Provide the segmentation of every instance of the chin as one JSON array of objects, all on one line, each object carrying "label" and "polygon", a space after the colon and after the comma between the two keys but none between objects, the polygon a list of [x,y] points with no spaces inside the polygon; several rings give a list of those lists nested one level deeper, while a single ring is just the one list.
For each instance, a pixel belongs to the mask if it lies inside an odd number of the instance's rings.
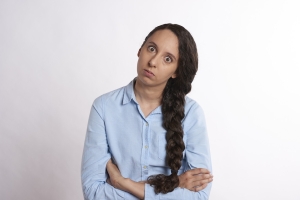
[{"label": "chin", "polygon": [[138,74],[137,78],[141,84],[148,85],[149,86],[154,85],[154,82],[150,79],[149,78],[144,76],[139,76]]}]

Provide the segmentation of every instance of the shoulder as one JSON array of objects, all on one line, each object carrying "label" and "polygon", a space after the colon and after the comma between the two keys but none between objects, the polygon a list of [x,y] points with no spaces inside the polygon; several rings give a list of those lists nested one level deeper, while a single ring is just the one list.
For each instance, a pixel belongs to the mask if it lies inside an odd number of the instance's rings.
[{"label": "shoulder", "polygon": [[182,122],[185,134],[186,133],[193,133],[196,129],[196,132],[202,133],[206,133],[206,122],[204,113],[202,107],[194,100],[188,97],[186,97],[185,110],[185,114],[184,118]]},{"label": "shoulder", "polygon": [[202,108],[198,103],[198,102],[187,96],[185,98],[185,115],[186,115],[192,111],[197,110],[198,112],[202,112],[203,114],[203,110]]},{"label": "shoulder", "polygon": [[103,94],[94,100],[94,105],[110,105],[112,106],[121,105],[123,101],[123,103],[129,102],[132,97],[133,93],[133,87],[134,81],[133,79],[130,83],[125,86],[122,87],[106,93],[104,94]]},{"label": "shoulder", "polygon": [[191,98],[186,96],[185,101],[185,116],[182,123],[187,124],[193,123],[197,121],[197,122],[201,122],[205,123],[205,117],[204,112],[201,106],[196,101]]},{"label": "shoulder", "polygon": [[110,102],[121,102],[123,98],[126,86],[124,86],[122,87],[109,92],[103,94],[98,97],[94,100],[93,105],[97,107],[102,106]]}]

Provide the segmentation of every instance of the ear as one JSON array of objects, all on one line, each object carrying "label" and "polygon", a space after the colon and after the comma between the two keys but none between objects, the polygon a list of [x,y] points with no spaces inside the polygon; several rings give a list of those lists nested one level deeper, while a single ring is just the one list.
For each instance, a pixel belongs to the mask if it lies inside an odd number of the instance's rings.
[{"label": "ear", "polygon": [[141,49],[141,47],[138,51],[137,55],[139,58]]},{"label": "ear", "polygon": [[175,73],[171,76],[173,79],[177,77],[176,73]]}]

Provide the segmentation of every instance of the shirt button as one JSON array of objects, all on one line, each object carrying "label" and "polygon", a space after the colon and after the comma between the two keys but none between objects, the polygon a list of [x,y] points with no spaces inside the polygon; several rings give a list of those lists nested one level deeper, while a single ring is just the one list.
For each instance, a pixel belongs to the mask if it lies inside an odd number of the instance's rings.
[{"label": "shirt button", "polygon": [[148,149],[148,145],[145,145],[145,148]]},{"label": "shirt button", "polygon": [[147,169],[147,166],[143,166],[144,169]]},{"label": "shirt button", "polygon": [[146,123],[146,127],[147,126],[150,124]]}]

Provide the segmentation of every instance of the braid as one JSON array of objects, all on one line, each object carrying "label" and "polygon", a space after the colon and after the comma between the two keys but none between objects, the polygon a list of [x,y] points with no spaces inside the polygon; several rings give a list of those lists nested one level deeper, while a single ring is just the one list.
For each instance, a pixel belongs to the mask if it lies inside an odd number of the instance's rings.
[{"label": "braid", "polygon": [[147,179],[149,184],[155,186],[155,193],[167,193],[172,191],[179,186],[179,179],[177,174],[179,169],[181,166],[181,161],[183,158],[183,152],[185,148],[183,140],[183,131],[182,127],[181,122],[184,117],[185,94],[182,90],[182,85],[178,85],[180,81],[176,81],[174,79],[170,78],[164,90],[163,94],[162,103],[163,123],[163,127],[167,130],[166,137],[167,142],[166,149],[167,154],[166,161],[171,170],[171,175],[168,176],[161,174],[155,176],[151,176]]},{"label": "braid", "polygon": [[161,102],[163,118],[163,126],[166,130],[166,139],[167,143],[166,148],[166,161],[171,170],[171,174],[167,176],[163,174],[153,175],[148,178],[147,182],[152,186],[154,186],[155,193],[164,193],[172,192],[175,188],[179,186],[178,170],[181,168],[181,161],[183,158],[183,152],[185,148],[183,140],[183,134],[182,121],[184,117],[185,95],[191,91],[191,85],[198,68],[198,56],[195,41],[188,31],[182,26],[174,24],[165,24],[157,27],[149,33],[145,40],[146,41],[155,31],[163,29],[168,29],[175,33],[178,38],[179,44],[179,55],[178,66],[176,72],[176,78],[170,78],[165,87],[162,96],[162,102]]}]

